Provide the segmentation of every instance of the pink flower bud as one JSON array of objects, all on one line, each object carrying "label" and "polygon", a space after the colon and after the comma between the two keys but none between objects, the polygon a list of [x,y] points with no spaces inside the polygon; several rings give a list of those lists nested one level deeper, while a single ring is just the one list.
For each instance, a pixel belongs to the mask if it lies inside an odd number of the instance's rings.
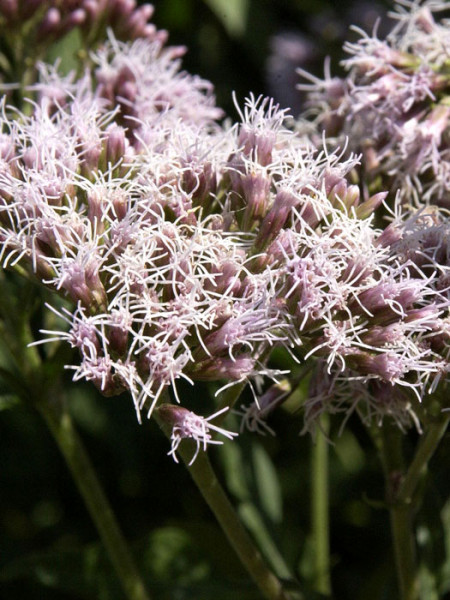
[{"label": "pink flower bud", "polygon": [[286,222],[294,206],[298,205],[300,200],[288,192],[281,190],[276,195],[273,205],[266,215],[263,220],[255,242],[255,248],[259,251],[266,247],[275,239]]}]

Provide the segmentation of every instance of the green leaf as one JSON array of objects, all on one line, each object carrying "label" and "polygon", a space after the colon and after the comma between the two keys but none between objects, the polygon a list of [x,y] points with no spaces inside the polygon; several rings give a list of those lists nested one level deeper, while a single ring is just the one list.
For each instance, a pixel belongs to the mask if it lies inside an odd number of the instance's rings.
[{"label": "green leaf", "polygon": [[248,12],[248,0],[204,0],[221,22],[230,36],[234,37],[238,37],[244,34],[246,28]]},{"label": "green leaf", "polygon": [[224,467],[227,486],[227,488],[239,501],[245,501],[249,499],[251,495],[245,474],[247,470],[244,462],[242,449],[238,443],[234,443],[230,444],[224,444],[221,448],[220,458]]},{"label": "green leaf", "polygon": [[249,502],[243,503],[239,506],[239,515],[246,526],[252,533],[260,549],[272,566],[278,576],[287,579],[291,578],[292,574],[283,557],[276,545],[274,540],[267,528],[256,506]]},{"label": "green leaf", "polygon": [[283,513],[282,504],[282,496],[277,472],[269,456],[261,444],[254,444],[252,448],[252,453],[255,481],[258,493],[259,501],[265,514],[273,523],[278,524],[282,522]]},{"label": "green leaf", "polygon": [[51,45],[46,56],[46,61],[52,64],[59,61],[58,72],[63,75],[67,75],[69,72],[78,68],[79,64],[77,57],[77,51],[82,47],[82,42],[80,32],[78,28],[74,28],[60,40]]}]

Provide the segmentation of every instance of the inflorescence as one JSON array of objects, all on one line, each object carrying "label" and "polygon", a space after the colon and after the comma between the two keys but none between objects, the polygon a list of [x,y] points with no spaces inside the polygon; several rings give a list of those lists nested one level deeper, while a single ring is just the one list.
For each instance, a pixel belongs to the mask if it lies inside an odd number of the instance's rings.
[{"label": "inflorescence", "polygon": [[[349,47],[348,79],[313,83],[318,125],[333,139],[302,135],[285,124],[287,114],[270,99],[249,97],[240,111],[238,124],[219,123],[222,112],[216,107],[211,84],[180,70],[181,48],[165,47],[165,37],[154,30],[132,42],[121,42],[110,32],[109,41],[94,52],[84,74],[60,76],[56,68],[38,64],[39,80],[30,87],[29,98],[22,111],[12,108],[5,97],[1,106],[0,171],[0,259],[4,268],[20,267],[70,302],[65,308],[53,308],[66,327],[44,331],[46,341],[65,341],[78,350],[81,359],[71,366],[75,379],[90,379],[105,396],[130,391],[138,418],[155,410],[169,387],[180,406],[179,380],[216,382],[223,387],[249,382],[258,398],[267,378],[274,383],[246,417],[254,430],[271,429],[260,424],[258,411],[267,416],[288,394],[279,379],[287,374],[270,366],[272,349],[281,347],[297,362],[311,361],[316,371],[312,394],[303,407],[308,428],[322,411],[357,411],[368,420],[392,416],[402,428],[420,422],[421,406],[428,393],[441,389],[449,370],[448,218],[446,212],[427,205],[436,198],[443,204],[449,188],[437,175],[448,168],[448,75],[445,80],[444,37],[427,4],[399,13],[399,23],[386,43],[367,36]],[[195,438],[198,450],[216,442],[209,430],[232,436],[184,407],[162,407],[161,418],[173,426],[172,455],[183,437]],[[363,166],[370,179],[382,170],[382,179],[390,193],[353,182]],[[406,142],[417,143],[418,130],[430,141],[419,157]],[[375,221],[390,201],[390,224]],[[414,187],[414,209],[405,207],[409,188]],[[393,190],[404,180],[395,203]]]}]

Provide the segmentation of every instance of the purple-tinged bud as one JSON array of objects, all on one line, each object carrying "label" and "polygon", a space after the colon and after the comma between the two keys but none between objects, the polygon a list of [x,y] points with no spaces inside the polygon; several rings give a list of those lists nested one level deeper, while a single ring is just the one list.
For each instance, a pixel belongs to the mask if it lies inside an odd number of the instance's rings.
[{"label": "purple-tinged bud", "polygon": [[227,407],[215,413],[207,418],[205,418],[179,406],[168,404],[162,404],[157,410],[160,418],[165,424],[172,428],[172,433],[171,437],[172,447],[169,454],[173,456],[175,462],[178,462],[176,453],[180,444],[183,439],[192,439],[196,444],[196,449],[189,463],[189,467],[194,462],[200,450],[206,451],[208,444],[221,444],[222,442],[212,437],[213,432],[220,434],[231,440],[238,433],[231,432],[220,427],[213,425],[210,421],[227,410]]},{"label": "purple-tinged bud", "polygon": [[[211,194],[215,194],[217,187],[217,176],[210,162],[199,164],[194,161],[196,160],[189,157],[184,161],[182,161],[182,187],[185,192],[191,196],[193,206],[204,206],[206,201],[211,197]],[[208,205],[204,208],[208,211]]]},{"label": "purple-tinged bud", "polygon": [[111,314],[107,335],[110,350],[120,356],[125,356],[127,352],[128,348],[129,332],[132,326],[132,315],[124,310],[119,311],[113,311]]},{"label": "purple-tinged bud", "polygon": [[153,8],[149,5],[144,5],[132,11],[133,12],[127,20],[123,25],[123,31],[127,33],[130,38],[133,39],[138,37],[142,37],[143,33],[148,21],[153,13]]},{"label": "purple-tinged bud", "polygon": [[367,200],[362,203],[355,208],[356,215],[358,219],[365,219],[372,215],[375,211],[382,203],[388,194],[388,192],[381,192],[372,196]]},{"label": "purple-tinged bud", "polygon": [[189,369],[188,373],[194,380],[201,381],[216,381],[222,379],[234,380],[238,381],[248,376],[252,373],[256,360],[249,355],[242,355],[233,359],[226,357],[215,357],[196,364],[194,369]]},{"label": "purple-tinged bud", "polygon": [[289,230],[282,230],[278,236],[270,245],[267,250],[267,256],[264,262],[268,262],[283,265],[285,264],[287,257],[291,255],[295,246],[294,236],[293,231],[288,229]]},{"label": "purple-tinged bud", "polygon": [[41,42],[45,41],[46,36],[53,35],[56,33],[61,22],[61,13],[57,8],[53,7],[48,10],[40,25],[37,30],[36,35],[37,42]]},{"label": "purple-tinged bud", "polygon": [[85,25],[90,25],[97,22],[101,15],[103,10],[104,13],[109,9],[101,6],[98,0],[83,0],[83,8],[86,13]]},{"label": "purple-tinged bud", "polygon": [[221,327],[204,338],[204,344],[212,355],[219,355],[235,345],[240,343],[240,341],[245,335],[247,328],[237,319],[233,319],[231,318],[224,323]]},{"label": "purple-tinged bud", "polygon": [[246,125],[242,125],[239,133],[238,144],[242,149],[243,154],[251,160],[258,163],[263,166],[269,165],[272,161],[272,153],[276,140],[276,133],[268,129],[264,132],[256,132],[252,129],[249,129]]},{"label": "purple-tinged bud", "polygon": [[127,215],[129,210],[129,204],[130,200],[129,195],[123,188],[115,188],[112,195],[112,199],[113,215],[118,222],[122,221]]},{"label": "purple-tinged bud", "polygon": [[277,237],[290,215],[292,208],[298,205],[299,199],[286,191],[282,190],[277,193],[273,204],[263,220],[255,242],[255,247],[258,252],[266,247]]},{"label": "purple-tinged bud", "polygon": [[28,147],[22,154],[22,161],[25,166],[29,169],[42,169],[43,167],[42,163],[40,159],[40,155],[35,147]]},{"label": "purple-tinged bud", "polygon": [[363,155],[362,164],[363,162],[366,172],[369,174],[376,172],[380,166],[380,157],[379,153],[376,148],[371,146],[362,149]]},{"label": "purple-tinged bud", "polygon": [[334,207],[339,208],[345,207],[348,211],[352,207],[359,204],[360,196],[360,191],[358,185],[348,185],[345,179],[341,178],[332,188],[328,194],[328,198]]},{"label": "purple-tinged bud", "polygon": [[114,0],[110,4],[109,14],[111,23],[116,27],[125,21],[136,7],[136,3],[135,0]]},{"label": "purple-tinged bud", "polygon": [[86,260],[84,264],[74,261],[65,266],[63,275],[58,287],[65,289],[74,302],[80,302],[89,312],[93,313],[99,310],[104,310],[107,304],[107,298],[105,290],[100,280],[98,271],[100,266],[97,258],[91,257]]},{"label": "purple-tinged bud", "polygon": [[138,88],[135,80],[124,79],[124,74],[121,74],[121,76],[119,79],[117,88],[116,92],[118,97],[122,98],[131,103],[135,102],[138,92]]},{"label": "purple-tinged bud", "polygon": [[391,382],[377,380],[371,383],[371,393],[375,400],[375,404],[374,408],[376,412],[382,415],[391,415],[400,423],[402,423],[408,415],[408,407],[410,404],[410,400],[400,387]]},{"label": "purple-tinged bud", "polygon": [[[422,124],[424,127],[427,135],[438,145],[441,143],[442,134],[446,131],[450,124],[450,106],[443,104],[438,104],[430,113]],[[447,84],[448,86],[448,79]]]},{"label": "purple-tinged bud", "polygon": [[105,206],[104,197],[104,190],[93,188],[87,194],[88,213],[88,217],[90,221],[94,227],[97,234],[100,235],[104,232],[104,204]]},{"label": "purple-tinged bud", "polygon": [[241,181],[241,185],[246,205],[242,221],[241,226],[244,231],[250,231],[259,223],[266,213],[270,196],[270,179],[266,177],[252,173],[244,176]]},{"label": "purple-tinged bud", "polygon": [[336,168],[327,168],[324,173],[323,178],[322,185],[324,186],[324,190],[327,197],[331,195],[333,189],[339,186],[344,185],[346,190],[347,183],[345,179],[343,179],[342,174],[340,169]]},{"label": "purple-tinged bud", "polygon": [[116,124],[112,124],[106,129],[105,152],[106,165],[116,165],[120,159],[122,159],[125,153],[128,142],[124,128]]},{"label": "purple-tinged bud", "polygon": [[380,348],[387,344],[392,345],[396,345],[404,339],[403,329],[400,323],[393,323],[386,326],[380,326],[376,325],[372,327],[365,333],[361,336],[363,343],[378,348]]},{"label": "purple-tinged bud", "polygon": [[432,304],[416,309],[410,309],[404,317],[404,323],[417,323],[417,326],[422,325],[422,324],[434,330],[438,328],[443,321],[439,317],[441,310],[436,304]]},{"label": "purple-tinged bud", "polygon": [[157,409],[158,415],[163,422],[171,427],[177,427],[181,429],[180,433],[182,434],[186,419],[186,416],[192,412],[180,406],[175,405],[171,404],[161,404]]},{"label": "purple-tinged bud", "polygon": [[211,275],[213,276],[213,280],[205,282],[205,289],[208,290],[214,291],[215,294],[225,294],[239,295],[241,288],[241,281],[239,277],[239,269],[235,261],[224,259],[218,266],[212,265],[211,270]]},{"label": "purple-tinged bud", "polygon": [[352,310],[356,313],[366,311],[370,314],[374,314],[382,318],[385,314],[387,317],[393,312],[400,314],[406,314],[407,310],[422,297],[424,283],[419,280],[412,279],[402,282],[394,282],[380,283],[360,293],[357,298],[357,301],[351,302]]},{"label": "purple-tinged bud", "polygon": [[73,322],[70,332],[70,345],[79,349],[84,355],[95,356],[102,351],[101,344],[96,326],[87,318],[79,318]]},{"label": "purple-tinged bud", "polygon": [[375,246],[379,246],[385,248],[393,246],[403,238],[403,229],[398,223],[392,223],[388,225],[374,242]]},{"label": "purple-tinged bud", "polygon": [[104,396],[113,396],[124,391],[121,385],[118,385],[118,381],[113,374],[113,365],[109,356],[94,357],[96,358],[85,357],[80,366],[80,373],[84,379],[91,381]]},{"label": "purple-tinged bud", "polygon": [[346,356],[347,363],[354,369],[363,375],[380,377],[384,382],[394,382],[404,376],[405,372],[404,362],[400,356],[393,352],[389,352],[373,355],[363,352]]},{"label": "purple-tinged bud", "polygon": [[91,176],[93,171],[97,170],[99,166],[99,162],[102,151],[102,144],[100,139],[95,140],[81,140],[79,155],[81,159],[80,166],[81,172],[87,179]]},{"label": "purple-tinged bud", "polygon": [[343,282],[351,282],[353,286],[358,283],[360,284],[369,277],[372,273],[372,267],[367,264],[367,257],[363,256],[359,256],[355,258],[350,258],[347,263],[347,266],[341,278]]}]

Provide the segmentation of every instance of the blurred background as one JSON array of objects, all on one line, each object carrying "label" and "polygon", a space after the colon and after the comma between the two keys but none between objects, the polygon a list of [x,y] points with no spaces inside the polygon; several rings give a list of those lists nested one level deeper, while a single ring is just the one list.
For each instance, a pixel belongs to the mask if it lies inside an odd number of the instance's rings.
[{"label": "blurred background", "polygon": [[295,115],[301,108],[301,99],[294,86],[300,81],[294,70],[301,67],[318,75],[323,75],[323,63],[325,56],[330,56],[333,69],[339,72],[339,60],[343,57],[342,44],[350,35],[354,40],[358,36],[348,31],[351,24],[371,32],[378,18],[383,18],[378,30],[382,36],[388,29],[389,21],[386,17],[386,9],[392,6],[392,2],[372,2],[364,0],[343,0],[338,3],[327,0],[245,0],[161,0],[153,3],[155,7],[154,21],[160,26],[169,30],[171,43],[184,44],[189,48],[183,63],[186,69],[212,81],[215,85],[218,102],[229,114],[232,110],[231,91],[235,91],[239,99],[250,93],[273,96],[282,106],[291,108]]},{"label": "blurred background", "polygon": [[[64,374],[64,385],[70,410],[126,536],[132,544],[154,600],[258,599],[260,595],[244,573],[185,469],[167,456],[169,445],[153,421],[138,425],[130,397],[103,398],[87,383],[72,384],[69,371]],[[302,109],[302,96],[295,90],[297,66],[321,76],[325,57],[330,56],[333,73],[339,74],[343,40],[357,35],[348,31],[351,23],[370,31],[381,16],[380,35],[389,27],[385,14],[389,4],[360,1],[286,0],[155,0],[154,24],[169,31],[169,44],[187,46],[183,68],[215,83],[217,102],[231,118],[237,118],[231,95],[234,90],[240,103],[248,93],[271,95],[296,116]],[[121,589],[99,544],[97,533],[55,444],[40,416],[27,406],[18,405],[6,386],[0,388],[0,600],[123,600]],[[260,437],[248,432],[212,452],[213,459],[241,516],[278,573],[297,576],[306,591],[305,598],[319,598],[307,591],[310,572],[310,434],[299,435],[303,426],[301,414],[291,413],[288,405],[269,421],[277,436]],[[383,484],[381,470],[369,439],[355,417],[340,435],[340,422],[331,423],[330,461],[331,540],[335,597],[339,600],[391,599],[396,597],[387,511],[383,510]],[[425,552],[429,536],[442,535],[439,514],[450,487],[443,468],[425,502],[425,510],[436,519],[436,529],[427,524],[420,541]],[[195,396],[189,386],[180,389],[187,404],[203,415],[212,412],[211,389],[197,386]],[[449,440],[444,440],[435,462],[442,466],[449,449]],[[430,564],[441,557],[431,556]]]}]

